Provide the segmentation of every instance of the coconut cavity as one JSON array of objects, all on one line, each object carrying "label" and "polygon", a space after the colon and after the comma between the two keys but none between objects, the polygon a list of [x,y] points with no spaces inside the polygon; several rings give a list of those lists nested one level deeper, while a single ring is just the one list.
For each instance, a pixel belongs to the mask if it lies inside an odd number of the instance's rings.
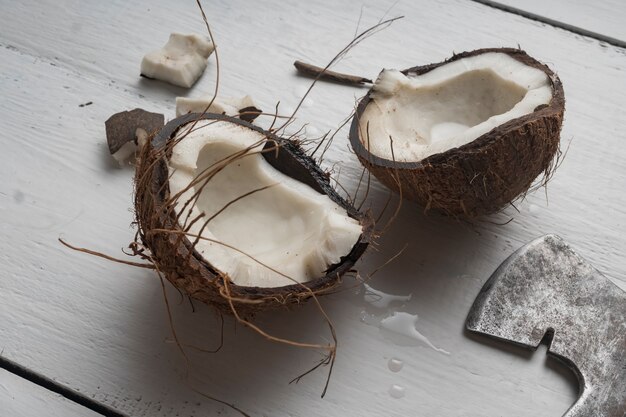
[{"label": "coconut cavity", "polygon": [[[266,136],[259,131],[223,120],[205,120],[197,122],[191,134],[183,127],[178,133],[187,135],[174,146],[168,163],[170,196],[178,195],[176,209],[181,227],[190,231],[189,241],[194,241],[194,234],[203,236],[196,244],[195,249],[212,267],[228,276],[236,285],[251,287],[279,287],[305,282],[322,277],[330,266],[337,264],[350,253],[362,234],[362,227],[358,221],[349,216],[345,209],[307,185],[284,174],[268,163],[261,152],[267,143]],[[185,204],[196,196],[195,204]]]},{"label": "coconut cavity", "polygon": [[467,144],[506,122],[532,113],[537,107],[550,103],[553,95],[552,84],[545,72],[537,68],[527,65],[505,53],[489,52],[456,60],[419,75],[392,70],[383,70],[377,79],[370,95],[371,100],[360,117],[360,139],[364,147],[372,154],[384,159],[402,162],[417,162],[432,155]]}]

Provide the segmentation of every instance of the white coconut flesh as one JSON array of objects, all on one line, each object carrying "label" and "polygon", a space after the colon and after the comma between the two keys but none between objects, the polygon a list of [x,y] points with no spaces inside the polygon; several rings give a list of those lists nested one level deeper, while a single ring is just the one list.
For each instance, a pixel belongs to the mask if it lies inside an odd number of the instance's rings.
[{"label": "white coconut flesh", "polygon": [[176,97],[176,117],[189,113],[200,113],[204,112],[208,113],[225,114],[233,117],[238,116],[240,110],[249,107],[257,107],[252,98],[248,95],[240,98],[226,97],[213,100],[213,96],[207,96],[198,98]]},{"label": "white coconut flesh", "polygon": [[172,33],[166,45],[160,49],[149,53],[144,56],[141,63],[141,74],[153,78],[168,82],[175,85],[188,88],[192,86],[203,73],[207,65],[207,60],[215,48],[213,44],[209,39],[193,34],[188,34]]},{"label": "white coconut flesh", "polygon": [[[196,249],[214,268],[227,275],[236,285],[258,287],[277,287],[305,282],[324,276],[329,266],[340,262],[342,257],[348,255],[360,237],[362,228],[358,221],[348,216],[347,211],[325,195],[300,182],[285,175],[270,165],[260,153],[265,143],[265,135],[248,128],[224,121],[200,121],[192,132],[174,146],[169,164],[171,196],[184,191],[192,181],[204,172],[212,171],[226,159],[231,161],[204,186],[200,183],[183,192],[175,206],[182,226],[204,212],[203,217],[192,226],[188,233],[204,237],[197,243]],[[183,208],[184,204],[201,188],[200,193],[195,205]],[[231,160],[234,154],[246,150],[245,156]],[[243,197],[248,193],[264,187],[270,187]],[[206,227],[203,231],[203,223],[211,218]]]},{"label": "white coconut flesh", "polygon": [[422,75],[405,75],[396,70],[383,70],[373,86],[372,99],[359,119],[360,138],[364,146],[370,153],[385,159],[401,162],[417,162],[429,156],[469,143],[498,126],[516,118],[532,113],[536,107],[550,102],[553,92],[550,80],[543,71],[524,64],[504,53],[491,52],[460,59],[443,65]]}]

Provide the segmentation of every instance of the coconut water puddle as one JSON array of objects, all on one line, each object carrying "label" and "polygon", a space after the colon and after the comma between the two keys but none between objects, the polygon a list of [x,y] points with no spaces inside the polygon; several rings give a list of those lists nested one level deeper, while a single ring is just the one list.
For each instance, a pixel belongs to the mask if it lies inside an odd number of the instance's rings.
[{"label": "coconut water puddle", "polygon": [[[375,289],[367,284],[363,284],[364,292],[364,300],[368,305],[377,309],[387,309],[386,313],[381,314],[371,313],[366,310],[361,311],[360,319],[363,323],[378,328],[386,339],[399,346],[407,346],[421,344],[434,350],[439,353],[450,355],[449,352],[435,345],[424,335],[416,328],[418,320],[418,315],[396,310],[394,308],[390,308],[394,303],[405,303],[411,300],[412,294],[406,295],[395,295],[386,293]],[[396,359],[400,363],[388,364],[390,368],[399,366],[398,371],[402,366],[402,362]],[[401,304],[401,308],[405,305]]]},{"label": "coconut water puddle", "polygon": [[364,296],[364,301],[365,301],[372,306],[378,308],[389,308],[390,304],[394,302],[399,302],[403,303],[411,300],[412,294],[406,296],[400,295],[395,295],[389,294],[379,290],[377,290],[368,285],[364,283],[363,286],[365,291]]},{"label": "coconut water puddle", "polygon": [[451,354],[447,351],[434,345],[430,340],[416,329],[416,325],[418,320],[418,316],[403,312],[395,312],[390,316],[383,318],[380,323],[380,328],[405,337],[419,341],[437,352],[448,355]]}]

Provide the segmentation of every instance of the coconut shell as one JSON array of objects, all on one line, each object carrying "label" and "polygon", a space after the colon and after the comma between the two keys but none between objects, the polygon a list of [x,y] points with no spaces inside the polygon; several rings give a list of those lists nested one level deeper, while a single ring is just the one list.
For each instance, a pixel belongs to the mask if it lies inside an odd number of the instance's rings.
[{"label": "coconut shell", "polygon": [[120,112],[113,115],[105,122],[106,133],[109,150],[112,155],[119,151],[127,142],[136,142],[136,132],[139,127],[150,133],[154,132],[164,127],[164,118],[163,114],[149,112],[142,109],[137,108],[133,110]]},{"label": "coconut shell", "polygon": [[[151,251],[151,258],[160,272],[176,287],[191,297],[216,307],[221,311],[229,314],[233,313],[229,298],[240,316],[249,316],[258,311],[287,307],[299,304],[311,297],[311,291],[317,295],[329,292],[340,283],[340,277],[350,270],[366,249],[372,236],[373,224],[370,215],[359,212],[339,195],[330,184],[328,177],[296,143],[278,137],[242,120],[227,115],[207,114],[189,114],[170,121],[142,151],[136,173],[136,185],[135,206],[140,240]],[[237,286],[224,274],[217,270],[193,248],[190,240],[180,234],[152,232],[156,229],[181,230],[175,219],[176,212],[170,207],[166,207],[165,202],[169,196],[169,186],[165,147],[172,139],[179,128],[191,122],[204,119],[227,121],[263,133],[269,139],[265,148],[273,148],[277,143],[281,145],[278,149],[263,153],[263,157],[276,169],[324,194],[347,211],[349,216],[359,221],[363,228],[363,233],[348,255],[342,258],[340,263],[330,266],[325,275],[301,285],[296,284],[273,288]]]},{"label": "coconut shell", "polygon": [[349,136],[351,145],[362,164],[389,188],[402,193],[402,197],[415,201],[424,206],[425,211],[434,210],[451,216],[472,218],[497,212],[525,193],[537,177],[543,172],[547,177],[554,168],[554,158],[558,151],[565,102],[562,84],[557,75],[546,66],[529,56],[523,50],[507,48],[493,48],[460,53],[441,63],[415,67],[402,71],[406,75],[421,75],[448,63],[464,58],[490,52],[504,53],[528,66],[539,69],[547,75],[552,83],[553,97],[548,105],[540,106],[532,113],[506,122],[465,145],[432,155],[418,162],[396,162],[373,155],[364,146],[359,136],[359,119],[370,102],[371,90],[359,103],[351,127]]}]

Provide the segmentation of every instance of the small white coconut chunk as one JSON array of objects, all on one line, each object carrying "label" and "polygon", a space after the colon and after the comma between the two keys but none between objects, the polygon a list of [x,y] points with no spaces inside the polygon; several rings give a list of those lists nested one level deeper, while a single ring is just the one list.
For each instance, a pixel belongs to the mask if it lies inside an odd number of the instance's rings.
[{"label": "small white coconut chunk", "polygon": [[149,136],[145,129],[141,128],[137,128],[135,134],[137,143],[137,147],[140,149],[144,147],[148,142]]},{"label": "small white coconut chunk", "polygon": [[[241,286],[274,287],[289,285],[322,277],[329,266],[340,262],[341,257],[348,255],[362,233],[362,228],[358,221],[348,216],[347,211],[327,197],[308,186],[283,174],[271,166],[259,152],[265,143],[264,134],[224,121],[203,121],[198,123],[192,132],[174,146],[169,163],[171,196],[181,192],[176,207],[183,228],[203,212],[203,217],[191,226],[190,233],[196,235],[202,233],[202,238],[195,248],[212,266],[228,275],[234,283]],[[203,188],[194,206],[182,207],[201,187],[200,183],[184,191],[191,182],[204,172],[214,170],[225,160],[229,161]],[[233,159],[233,155],[239,152],[244,156]],[[203,226],[207,219],[211,219],[203,230]]]},{"label": "small white coconut chunk", "polygon": [[248,95],[238,98],[229,97],[217,98],[211,102],[214,96],[207,96],[196,98],[176,97],[176,117],[189,113],[200,113],[204,112],[208,113],[225,114],[229,116],[239,116],[239,110],[249,107],[257,107],[252,98]]},{"label": "small white coconut chunk", "polygon": [[135,155],[138,149],[140,149],[147,143],[149,136],[145,129],[141,128],[137,128],[135,135],[137,144],[133,141],[126,142],[119,150],[112,154],[113,158],[122,166],[128,164],[133,156]]},{"label": "small white coconut chunk", "polygon": [[383,70],[373,86],[372,100],[361,116],[359,123],[361,142],[370,153],[383,158],[400,162],[417,162],[431,155],[469,143],[498,126],[510,120],[532,113],[536,107],[550,102],[553,92],[549,78],[543,71],[526,65],[504,53],[491,52],[460,59],[441,66],[422,75],[405,75],[396,70]]},{"label": "small white coconut chunk", "polygon": [[113,157],[121,166],[126,165],[131,158],[136,152],[137,146],[133,141],[125,143],[119,150],[112,154]]},{"label": "small white coconut chunk", "polygon": [[207,60],[210,55],[215,49],[213,43],[209,40],[203,37],[193,34],[188,35],[177,33],[172,33],[168,41],[164,47],[158,50],[150,52],[144,56],[141,65],[141,74],[148,77],[158,79],[179,86],[189,88],[194,84],[204,71],[207,65]]}]

